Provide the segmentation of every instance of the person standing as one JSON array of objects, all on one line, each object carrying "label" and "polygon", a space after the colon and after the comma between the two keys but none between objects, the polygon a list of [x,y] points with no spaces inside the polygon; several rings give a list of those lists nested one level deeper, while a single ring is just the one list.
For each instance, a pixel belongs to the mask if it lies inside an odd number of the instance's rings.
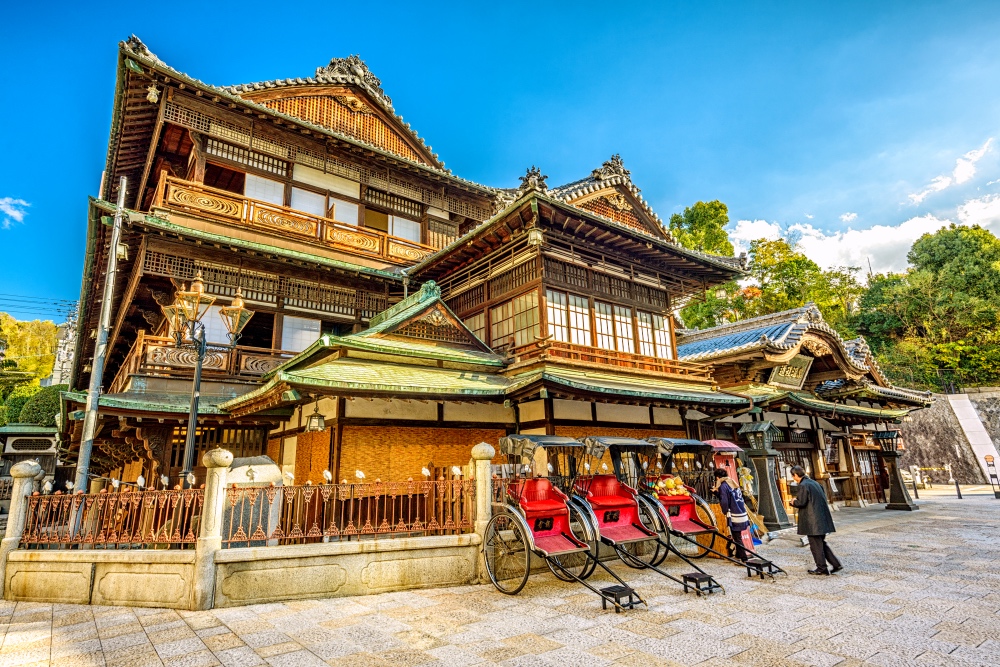
[{"label": "person standing", "polygon": [[[816,567],[808,572],[812,575],[829,575],[843,569],[842,564],[826,542],[826,535],[836,531],[825,492],[819,483],[808,477],[801,466],[794,466],[790,471],[798,486],[797,497],[790,502],[798,511],[797,534],[807,536]],[[828,570],[827,563],[833,568]]]},{"label": "person standing", "polygon": [[740,486],[738,482],[729,477],[726,469],[718,468],[714,473],[716,480],[714,491],[719,495],[721,508],[728,521],[731,537],[735,545],[735,558],[742,561],[747,561],[747,554],[745,549],[743,532],[749,527],[750,521]]}]

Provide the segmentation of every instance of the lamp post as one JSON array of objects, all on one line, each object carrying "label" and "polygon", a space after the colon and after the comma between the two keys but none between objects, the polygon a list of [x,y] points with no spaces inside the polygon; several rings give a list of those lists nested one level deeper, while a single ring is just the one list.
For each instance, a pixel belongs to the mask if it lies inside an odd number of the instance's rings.
[{"label": "lamp post", "polygon": [[899,469],[898,460],[901,455],[898,449],[899,437],[899,430],[885,430],[872,433],[873,438],[879,445],[878,455],[885,465],[888,476],[889,488],[886,509],[911,511],[919,509],[909,495]]},{"label": "lamp post", "polygon": [[[200,270],[188,290],[179,290],[172,305],[161,307],[174,335],[176,348],[185,347],[185,338],[190,340],[195,352],[195,367],[181,474],[182,482],[189,488],[194,486],[193,475],[195,442],[203,363],[207,352],[207,345],[205,327],[201,320],[217,298],[206,294]],[[239,288],[231,305],[220,309],[220,315],[227,329],[230,340],[230,347],[234,347],[243,329],[254,313],[245,308]]]},{"label": "lamp post", "polygon": [[765,526],[772,531],[792,526],[776,483],[778,452],[771,447],[775,437],[782,433],[770,420],[744,424],[737,433],[746,437],[749,447],[746,452],[753,466],[758,482],[758,506],[764,519]]}]

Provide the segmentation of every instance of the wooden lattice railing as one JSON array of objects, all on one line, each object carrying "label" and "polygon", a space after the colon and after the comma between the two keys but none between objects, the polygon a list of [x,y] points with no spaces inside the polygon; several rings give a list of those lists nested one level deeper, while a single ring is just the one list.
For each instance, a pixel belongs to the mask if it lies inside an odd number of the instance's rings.
[{"label": "wooden lattice railing", "polygon": [[[149,336],[140,330],[131,349],[111,385],[108,393],[120,393],[127,388],[130,376],[138,373],[151,375],[186,376],[193,372],[196,362],[195,350],[191,347],[176,347],[173,337]],[[230,377],[258,378],[292,357],[295,353],[278,350],[245,346],[229,347],[209,344],[203,364],[203,372],[207,375],[222,375]]]},{"label": "wooden lattice railing", "polygon": [[201,184],[172,177],[163,172],[159,181],[153,206],[170,209],[185,210],[229,224],[252,228],[268,233],[375,258],[395,264],[414,264],[435,251],[435,248],[387,234],[378,230],[345,223],[295,210],[289,207],[272,204]]},{"label": "wooden lattice railing", "polygon": [[589,365],[610,366],[658,374],[681,376],[686,379],[707,382],[712,381],[712,373],[709,366],[698,363],[673,360],[583,346],[554,341],[538,341],[513,350],[513,354],[518,361],[549,358],[556,360],[565,360],[584,363]]}]

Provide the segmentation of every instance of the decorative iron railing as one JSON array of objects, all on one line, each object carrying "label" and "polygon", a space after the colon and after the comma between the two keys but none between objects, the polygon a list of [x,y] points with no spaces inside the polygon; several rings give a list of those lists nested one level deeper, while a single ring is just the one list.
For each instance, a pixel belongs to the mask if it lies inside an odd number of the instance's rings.
[{"label": "decorative iron railing", "polygon": [[124,486],[121,492],[63,495],[34,495],[27,498],[26,522],[19,546],[25,549],[67,549],[82,548],[105,549],[180,548],[195,544],[198,535],[204,499],[204,490],[152,490],[140,491]]},{"label": "decorative iron railing", "polygon": [[357,540],[366,538],[459,534],[473,532],[475,505],[475,479],[440,480],[434,481],[416,481],[290,486],[233,486],[227,489],[222,530],[223,546],[230,548]]},{"label": "decorative iron railing", "polygon": [[252,228],[269,233],[376,258],[395,264],[414,264],[435,251],[432,247],[390,235],[378,230],[340,222],[327,218],[306,213],[284,206],[272,204],[193,182],[171,177],[163,172],[159,181],[153,206],[171,209],[185,210],[229,224]]},{"label": "decorative iron railing", "polygon": [[[139,373],[158,375],[184,375],[193,373],[196,363],[195,349],[188,347],[177,348],[172,337],[149,336],[140,330],[132,347],[110,387],[109,393],[119,393],[126,390],[130,376]],[[294,355],[294,353],[277,350],[244,346],[229,347],[209,344],[203,364],[203,371],[208,377],[214,374],[235,377],[257,378],[272,370]]]},{"label": "decorative iron railing", "polygon": [[710,367],[704,364],[673,360],[583,346],[553,341],[537,341],[513,350],[516,361],[548,358],[643,371],[651,373],[681,376],[687,379],[712,382],[712,373]]}]

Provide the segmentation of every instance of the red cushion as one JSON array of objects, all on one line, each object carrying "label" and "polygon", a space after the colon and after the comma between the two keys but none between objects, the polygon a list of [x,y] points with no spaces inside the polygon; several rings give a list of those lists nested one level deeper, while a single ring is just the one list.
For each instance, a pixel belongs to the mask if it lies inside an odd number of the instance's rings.
[{"label": "red cushion", "polygon": [[621,484],[614,475],[598,475],[593,477],[589,486],[588,491],[595,496],[615,496],[620,494],[621,490]]},{"label": "red cushion", "polygon": [[554,513],[562,510],[566,510],[565,502],[560,500],[545,499],[532,501],[521,499],[520,504],[527,512],[545,512]]},{"label": "red cushion", "polygon": [[631,497],[615,495],[613,496],[590,496],[586,499],[594,509],[612,509],[626,507],[635,505],[635,501]]},{"label": "red cushion", "polygon": [[564,499],[547,478],[533,478],[525,481],[520,491],[519,504],[529,513],[533,514],[544,513],[550,515],[568,512]]}]

